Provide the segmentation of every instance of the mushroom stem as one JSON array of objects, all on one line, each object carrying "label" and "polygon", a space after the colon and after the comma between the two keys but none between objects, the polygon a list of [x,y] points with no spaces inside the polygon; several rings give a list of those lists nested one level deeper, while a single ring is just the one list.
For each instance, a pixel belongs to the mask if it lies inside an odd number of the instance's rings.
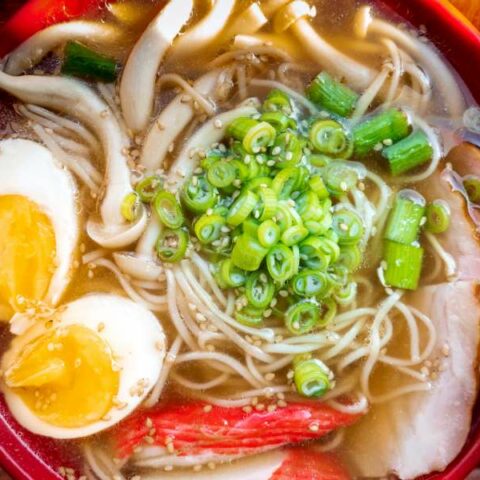
[{"label": "mushroom stem", "polygon": [[117,41],[120,37],[120,33],[119,29],[111,25],[94,22],[80,21],[62,23],[49,27],[39,32],[24,42],[9,55],[6,62],[4,70],[7,74],[14,75],[19,75],[26,70],[35,66],[43,59],[45,55],[54,49],[68,41],[77,40],[89,46],[110,45]]},{"label": "mushroom stem", "polygon": [[206,48],[217,38],[225,27],[236,3],[236,0],[216,0],[214,5],[210,12],[199,22],[182,36],[178,38],[173,46],[170,61],[177,62],[184,58],[189,57]]},{"label": "mushroom stem", "polygon": [[147,126],[154,104],[155,81],[158,68],[166,52],[179,32],[189,19],[193,8],[193,0],[171,0],[148,26],[134,47],[126,63],[120,84],[120,100],[127,127],[136,132],[144,130]]},{"label": "mushroom stem", "polygon": [[376,76],[376,71],[354,60],[336,49],[322,38],[305,18],[300,18],[290,26],[290,30],[297,38],[310,56],[327,70],[346,80],[352,88],[360,90],[368,87]]},{"label": "mushroom stem", "polygon": [[106,190],[100,209],[102,223],[95,223],[96,228],[90,229],[91,220],[87,226],[89,233],[94,240],[101,245],[107,247],[126,245],[136,240],[142,232],[146,222],[145,214],[134,224],[126,224],[122,216],[120,207],[126,195],[132,191],[130,180],[130,172],[126,162],[126,158],[121,151],[127,146],[117,121],[106,104],[85,83],[73,79],[54,76],[39,76],[29,75],[16,77],[0,72],[0,88],[26,103],[30,103],[54,110],[69,115],[85,124],[89,129],[97,134],[101,142],[106,162],[105,170],[106,184]]},{"label": "mushroom stem", "polygon": [[212,146],[212,144],[220,142],[225,136],[227,127],[234,119],[244,116],[250,116],[258,113],[257,107],[244,103],[241,106],[226,112],[219,114],[203,124],[191,137],[184,146],[171,168],[167,179],[167,183],[174,186],[183,183],[184,179],[191,175],[197,164],[196,153],[201,150],[206,150]]},{"label": "mushroom stem", "polygon": [[[178,136],[185,128],[194,116],[195,112],[191,102],[185,103],[183,100],[184,94],[180,93],[164,108],[152,125],[146,136],[140,160],[140,164],[147,168],[148,171],[153,172],[162,167],[164,161],[170,147]],[[214,91],[222,71],[215,70],[206,74],[201,77],[194,83],[193,88],[200,94],[208,98]]]}]

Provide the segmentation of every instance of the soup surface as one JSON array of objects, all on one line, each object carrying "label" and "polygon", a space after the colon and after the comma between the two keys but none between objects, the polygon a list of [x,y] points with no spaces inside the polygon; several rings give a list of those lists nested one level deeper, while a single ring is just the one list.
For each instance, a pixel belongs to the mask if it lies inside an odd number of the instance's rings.
[{"label": "soup surface", "polygon": [[[53,1],[37,32],[22,33],[11,19],[1,28],[13,50],[5,53],[0,77],[0,219],[1,387],[12,415],[27,430],[63,441],[73,439],[83,467],[74,473],[62,466],[60,473],[67,478],[217,479],[276,479],[413,478],[446,468],[465,443],[477,390],[479,244],[477,235],[480,194],[480,154],[473,144],[479,135],[479,111],[461,80],[428,39],[428,32],[416,31],[374,1],[196,0],[91,2],[76,11],[67,0]],[[33,14],[33,0],[21,10],[24,19]]]}]

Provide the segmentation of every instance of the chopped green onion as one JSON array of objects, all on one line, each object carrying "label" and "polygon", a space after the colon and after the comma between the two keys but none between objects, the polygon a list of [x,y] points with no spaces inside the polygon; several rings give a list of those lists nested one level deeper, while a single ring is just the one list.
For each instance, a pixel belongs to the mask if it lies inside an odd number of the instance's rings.
[{"label": "chopped green onion", "polygon": [[287,167],[287,168],[280,170],[273,179],[271,188],[274,190],[277,195],[278,199],[286,199],[290,198],[291,194],[298,186],[299,181],[300,169],[293,167]]},{"label": "chopped green onion", "polygon": [[259,188],[268,187],[272,186],[272,179],[269,177],[265,177],[261,176],[263,177],[259,177],[249,180],[248,182],[245,186],[244,189],[252,191],[256,193]]},{"label": "chopped green onion", "polygon": [[295,204],[296,209],[299,214],[304,222],[311,221],[319,220],[324,214],[323,210],[321,206],[320,201],[317,195],[312,191],[306,191],[297,198]]},{"label": "chopped green onion", "polygon": [[263,310],[261,309],[255,308],[251,306],[247,306],[238,311],[234,313],[235,320],[241,324],[251,327],[258,327],[262,325],[263,321]]},{"label": "chopped green onion", "polygon": [[135,192],[131,192],[126,195],[121,205],[121,213],[124,218],[129,222],[133,222],[138,219],[141,213],[142,209],[142,204],[139,195]]},{"label": "chopped green onion", "polygon": [[321,200],[325,199],[329,197],[329,192],[322,177],[323,176],[316,174],[318,175],[313,175],[309,180],[309,186],[313,192],[317,195],[317,197]]},{"label": "chopped green onion", "polygon": [[307,90],[307,96],[312,102],[331,112],[343,117],[347,117],[351,115],[360,96],[349,88],[341,83],[335,80],[326,72],[322,72],[315,78]]},{"label": "chopped green onion", "polygon": [[238,237],[231,254],[232,261],[234,265],[243,270],[251,272],[257,270],[268,252],[268,250],[259,243],[257,239],[252,236],[245,234],[243,234]]},{"label": "chopped green onion", "polygon": [[227,217],[227,222],[231,225],[236,226],[241,224],[250,214],[252,212],[258,201],[258,197],[252,191],[246,191],[238,197],[230,208],[229,213]]},{"label": "chopped green onion", "polygon": [[340,265],[344,265],[348,270],[352,272],[357,269],[360,265],[362,260],[361,251],[357,245],[345,245],[340,248],[340,253],[339,257],[337,261]]},{"label": "chopped green onion", "polygon": [[156,243],[156,251],[158,256],[162,261],[170,263],[178,262],[180,260],[184,257],[188,246],[188,242],[189,238],[186,230],[182,228],[178,229],[165,229],[160,235]]},{"label": "chopped green onion", "polygon": [[277,282],[282,283],[288,280],[296,274],[298,269],[295,256],[293,250],[282,244],[277,244],[270,249],[266,257],[266,265],[271,277]]},{"label": "chopped green onion", "polygon": [[291,227],[294,223],[294,219],[292,211],[288,205],[283,202],[279,202],[277,205],[277,209],[275,215],[276,222],[282,232]]},{"label": "chopped green onion", "polygon": [[143,203],[151,203],[158,191],[162,188],[163,184],[163,180],[157,175],[153,175],[143,179],[136,185],[135,189]]},{"label": "chopped green onion", "polygon": [[164,190],[158,192],[153,201],[153,207],[160,221],[169,228],[174,230],[179,228],[184,223],[184,217],[180,206],[175,196],[170,192]]},{"label": "chopped green onion", "polygon": [[181,194],[181,199],[184,206],[192,212],[198,214],[203,213],[214,206],[217,200],[217,196],[218,192],[214,186],[208,182],[204,175],[191,177],[184,185]]},{"label": "chopped green onion", "polygon": [[474,203],[480,203],[480,177],[473,175],[466,175],[463,180],[463,186],[467,194],[470,201]]},{"label": "chopped green onion", "polygon": [[383,157],[387,159],[389,163],[391,173],[395,176],[399,175],[425,164],[429,162],[433,154],[433,149],[426,134],[422,131],[417,131],[395,144],[384,149],[382,153]]},{"label": "chopped green onion", "polygon": [[258,189],[259,200],[253,211],[253,215],[261,221],[263,221],[271,218],[275,215],[277,208],[277,196],[274,190],[270,188],[265,187]]},{"label": "chopped green onion", "polygon": [[333,221],[332,215],[329,211],[325,212],[322,218],[318,220],[311,221],[305,221],[304,225],[309,231],[313,235],[320,235],[324,234],[331,228]]},{"label": "chopped green onion", "polygon": [[279,111],[284,113],[288,115],[292,113],[292,106],[291,101],[288,95],[283,91],[278,89],[274,89],[269,92],[263,104],[263,110],[266,112],[275,112]]},{"label": "chopped green onion", "polygon": [[83,45],[77,42],[69,41],[66,45],[64,52],[64,60],[61,71],[63,75],[74,76],[91,80],[95,80],[108,83],[112,83],[116,80],[118,71],[118,66],[115,60],[95,52]]},{"label": "chopped green onion", "polygon": [[241,141],[244,148],[249,154],[257,154],[262,148],[270,146],[274,143],[276,135],[276,131],[273,126],[266,122],[259,122],[253,119],[246,117],[240,117],[235,120],[229,125],[228,130],[229,135],[236,139]]},{"label": "chopped green onion", "polygon": [[426,209],[426,222],[425,226],[426,230],[430,232],[435,234],[439,234],[445,232],[449,228],[451,215],[451,211],[449,206],[447,202],[441,199],[437,199],[428,205]]},{"label": "chopped green onion", "polygon": [[260,308],[262,309],[268,307],[273,299],[275,292],[275,287],[271,278],[266,273],[258,271],[248,275],[245,286],[245,294],[250,305],[256,308]]},{"label": "chopped green onion", "polygon": [[217,160],[208,168],[207,173],[207,178],[210,183],[214,186],[218,188],[223,188],[229,186],[235,179],[236,169],[231,163],[226,160]]},{"label": "chopped green onion", "polygon": [[348,158],[351,154],[353,150],[353,144],[343,126],[339,123],[332,120],[317,120],[310,128],[309,138],[315,150],[321,153],[335,156],[341,158]]},{"label": "chopped green onion", "polygon": [[344,195],[355,187],[359,179],[357,171],[344,162],[333,162],[327,166],[324,172],[324,178],[327,189],[332,195],[339,196]]},{"label": "chopped green onion", "polygon": [[230,161],[230,163],[235,169],[235,178],[243,182],[249,179],[250,174],[250,170],[248,166],[244,163],[244,161],[238,159],[234,159]]},{"label": "chopped green onion", "polygon": [[331,298],[325,298],[322,302],[322,315],[317,322],[317,326],[321,327],[325,327],[332,321],[335,316],[337,312],[337,305],[335,301]]},{"label": "chopped green onion", "polygon": [[297,134],[291,131],[286,131],[278,135],[272,149],[272,154],[280,160],[275,164],[279,168],[295,167],[301,160],[303,155],[303,149],[305,142],[298,137]]},{"label": "chopped green onion", "polygon": [[393,207],[389,215],[388,221],[384,235],[385,239],[404,244],[410,244],[417,240],[420,230],[420,226],[425,213],[425,199],[418,193],[412,190],[406,189],[399,192],[396,197]]},{"label": "chopped green onion", "polygon": [[237,288],[244,285],[246,280],[245,272],[240,269],[234,265],[231,259],[226,259],[221,262],[219,269],[219,274],[221,279],[225,285],[229,288]]},{"label": "chopped green onion", "polygon": [[320,311],[319,307],[315,303],[308,301],[302,301],[304,302],[299,302],[291,306],[287,311],[285,315],[285,324],[287,328],[292,334],[297,335],[305,334],[314,329],[319,319]]},{"label": "chopped green onion", "polygon": [[292,290],[299,296],[304,297],[315,297],[322,298],[331,292],[331,288],[332,286],[326,273],[320,271],[304,269],[293,277],[291,281]]},{"label": "chopped green onion", "polygon": [[423,249],[419,246],[403,244],[388,240],[385,241],[384,259],[386,263],[386,267],[384,271],[384,277],[386,284],[392,287],[410,290],[415,290],[418,286],[420,276],[422,267],[423,255]]},{"label": "chopped green onion", "polygon": [[282,234],[281,239],[284,244],[288,246],[292,246],[300,242],[308,236],[309,232],[304,226],[300,225],[295,225],[285,230]]},{"label": "chopped green onion", "polygon": [[323,168],[327,166],[333,159],[330,157],[326,155],[320,154],[311,154],[307,156],[308,162],[308,163],[314,167],[319,168]]},{"label": "chopped green onion", "polygon": [[332,375],[328,368],[320,360],[314,359],[305,359],[294,363],[294,380],[297,392],[304,397],[313,398],[318,398],[323,396],[331,389],[330,378]]},{"label": "chopped green onion", "polygon": [[387,143],[394,143],[406,137],[409,133],[410,127],[408,117],[403,111],[396,109],[390,109],[361,123],[354,127],[353,132],[356,155],[366,155],[377,148],[382,149],[385,141]]},{"label": "chopped green onion", "polygon": [[225,218],[220,215],[216,214],[208,215],[205,214],[198,218],[194,225],[194,230],[197,237],[199,241],[203,244],[210,244],[220,238],[222,234],[222,229],[226,224]]},{"label": "chopped green onion", "polygon": [[277,132],[281,132],[285,131],[288,127],[296,128],[296,122],[283,113],[279,112],[267,112],[262,114],[259,120],[266,122],[270,124],[275,128]]},{"label": "chopped green onion", "polygon": [[215,162],[223,160],[225,156],[222,152],[215,150],[211,150],[207,155],[207,156],[200,161],[200,165],[204,170],[208,170]]},{"label": "chopped green onion", "polygon": [[260,222],[254,219],[254,218],[249,217],[242,223],[240,228],[244,231],[242,232],[245,233],[251,236],[256,237],[257,237],[259,228],[261,224]]},{"label": "chopped green onion", "polygon": [[[280,228],[276,223],[271,220],[267,220],[259,225],[256,232],[259,241],[262,246],[269,248],[279,242],[281,232]],[[246,231],[245,226],[244,227],[244,231]]]},{"label": "chopped green onion", "polygon": [[325,244],[322,238],[316,237],[309,237],[302,242],[301,242],[299,246],[302,263],[308,268],[317,271],[325,271],[329,265],[331,260],[330,252],[326,251]]},{"label": "chopped green onion", "polygon": [[359,242],[364,232],[363,222],[360,216],[355,211],[345,208],[340,208],[333,213],[333,228],[338,237],[338,243],[341,245],[351,245]]}]

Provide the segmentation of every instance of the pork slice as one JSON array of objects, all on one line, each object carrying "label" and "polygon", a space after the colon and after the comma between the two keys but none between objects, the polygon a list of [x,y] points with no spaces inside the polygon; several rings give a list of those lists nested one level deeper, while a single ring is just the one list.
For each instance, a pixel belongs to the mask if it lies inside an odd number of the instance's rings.
[{"label": "pork slice", "polygon": [[[359,475],[371,477],[381,477],[395,472],[401,479],[412,479],[430,472],[443,470],[452,461],[462,448],[470,428],[472,410],[477,392],[477,360],[479,337],[480,304],[478,284],[472,280],[422,287],[410,295],[405,301],[430,317],[437,331],[436,345],[431,360],[434,365],[438,359],[440,367],[430,391],[406,395],[383,404],[373,406],[369,414],[356,425],[348,430],[345,446],[347,454]],[[391,374],[384,380],[386,388],[392,390],[398,387],[399,378]]]},{"label": "pork slice", "polygon": [[457,191],[454,185],[465,175],[476,175],[480,177],[480,150],[472,145],[465,143],[452,149],[448,155],[444,167],[438,171],[423,183],[420,188],[428,201],[440,198],[447,202],[451,210],[451,227],[444,233],[436,237],[443,247],[455,260],[457,265],[455,277],[456,280],[475,280],[480,279],[480,252],[479,233],[468,211],[465,199],[461,192]]}]

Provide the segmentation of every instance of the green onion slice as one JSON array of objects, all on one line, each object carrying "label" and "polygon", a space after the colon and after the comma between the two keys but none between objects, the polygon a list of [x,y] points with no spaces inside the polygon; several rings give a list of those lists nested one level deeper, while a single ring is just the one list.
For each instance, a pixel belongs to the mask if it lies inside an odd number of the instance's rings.
[{"label": "green onion slice", "polygon": [[266,112],[282,112],[288,115],[292,113],[292,104],[290,98],[284,91],[278,89],[274,89],[269,92],[263,104],[263,110]]},{"label": "green onion slice", "polygon": [[258,240],[252,236],[248,235],[244,233],[238,237],[233,249],[232,252],[231,258],[234,265],[243,270],[251,272],[258,270],[263,260],[268,253],[268,249],[262,246]]},{"label": "green onion slice", "polygon": [[216,160],[208,169],[207,172],[207,178],[210,183],[214,186],[218,188],[223,188],[229,186],[235,179],[236,171],[235,166],[226,160]]},{"label": "green onion slice", "polygon": [[246,220],[255,207],[258,201],[258,197],[252,191],[246,191],[238,197],[230,208],[229,213],[227,217],[227,222],[231,225],[235,226],[239,225]]},{"label": "green onion slice", "polygon": [[[270,220],[266,220],[259,225],[256,232],[260,243],[263,247],[269,248],[276,244],[280,240],[280,236],[281,232],[280,228],[274,221]],[[245,232],[245,225],[244,230]]]},{"label": "green onion slice", "polygon": [[139,195],[135,192],[131,192],[126,195],[121,205],[121,213],[124,218],[129,222],[133,222],[137,220],[140,216],[143,207]]},{"label": "green onion slice", "polygon": [[262,309],[268,307],[273,299],[275,292],[275,286],[270,276],[263,272],[258,271],[248,275],[245,286],[245,294],[249,302],[253,307]]},{"label": "green onion slice", "polygon": [[302,335],[310,332],[315,328],[319,319],[320,309],[318,305],[310,301],[302,301],[304,302],[299,302],[291,306],[287,311],[285,315],[285,324],[288,330],[294,335]]},{"label": "green onion slice", "polygon": [[353,153],[353,143],[349,135],[341,124],[332,120],[318,120],[311,125],[309,137],[312,144],[315,150],[320,153],[330,155],[339,158],[348,158]]},{"label": "green onion slice", "polygon": [[332,375],[328,368],[318,359],[305,359],[294,363],[294,382],[298,393],[304,397],[313,398],[318,398],[323,396],[331,389],[330,378]]},{"label": "green onion slice", "polygon": [[282,283],[294,276],[297,272],[298,268],[296,259],[293,250],[282,244],[277,244],[270,249],[266,257],[266,265],[271,277],[277,282]]},{"label": "green onion slice", "polygon": [[204,213],[215,205],[218,193],[215,187],[207,181],[206,177],[203,175],[198,176],[193,176],[185,183],[181,193],[181,199],[184,206],[192,212],[197,214]]},{"label": "green onion slice", "polygon": [[231,259],[225,259],[220,263],[219,272],[221,279],[226,286],[230,288],[237,288],[244,285],[246,280],[246,273],[234,265]]},{"label": "green onion slice", "polygon": [[202,244],[210,244],[220,238],[222,234],[222,229],[226,224],[225,218],[220,215],[216,214],[208,215],[204,214],[196,220],[194,226],[194,230],[197,237]]},{"label": "green onion slice", "polygon": [[156,251],[159,259],[165,262],[172,263],[177,262],[184,257],[188,246],[188,242],[189,238],[186,230],[182,228],[178,229],[165,229],[160,235],[156,243]]},{"label": "green onion slice", "polygon": [[345,208],[338,208],[333,214],[333,228],[338,237],[338,243],[341,245],[351,245],[359,242],[363,236],[364,230],[363,222],[360,216],[352,210]]},{"label": "green onion slice", "polygon": [[428,231],[435,234],[439,234],[445,232],[449,228],[451,216],[451,211],[449,206],[447,202],[441,199],[437,199],[428,205],[426,209],[426,216],[427,220],[425,226]]},{"label": "green onion slice", "polygon": [[147,177],[143,179],[137,184],[135,188],[142,202],[148,203],[152,202],[154,198],[158,191],[162,188],[163,184],[163,180],[157,175],[153,175]]},{"label": "green onion slice", "polygon": [[262,326],[263,322],[263,310],[251,306],[247,306],[238,311],[237,310],[234,314],[236,321],[243,325],[251,327],[258,327]]},{"label": "green onion slice", "polygon": [[309,232],[304,226],[300,225],[295,225],[285,230],[282,234],[281,239],[284,244],[288,246],[292,246],[300,242],[308,236]]},{"label": "green onion slice", "polygon": [[291,283],[292,288],[295,293],[296,294],[301,297],[313,297],[322,298],[329,294],[332,289],[332,285],[327,274],[323,272],[314,270],[304,269],[292,278]]},{"label": "green onion slice", "polygon": [[153,201],[153,208],[162,223],[169,228],[174,230],[179,228],[184,223],[184,217],[180,206],[175,196],[170,192],[163,190],[157,193]]}]

